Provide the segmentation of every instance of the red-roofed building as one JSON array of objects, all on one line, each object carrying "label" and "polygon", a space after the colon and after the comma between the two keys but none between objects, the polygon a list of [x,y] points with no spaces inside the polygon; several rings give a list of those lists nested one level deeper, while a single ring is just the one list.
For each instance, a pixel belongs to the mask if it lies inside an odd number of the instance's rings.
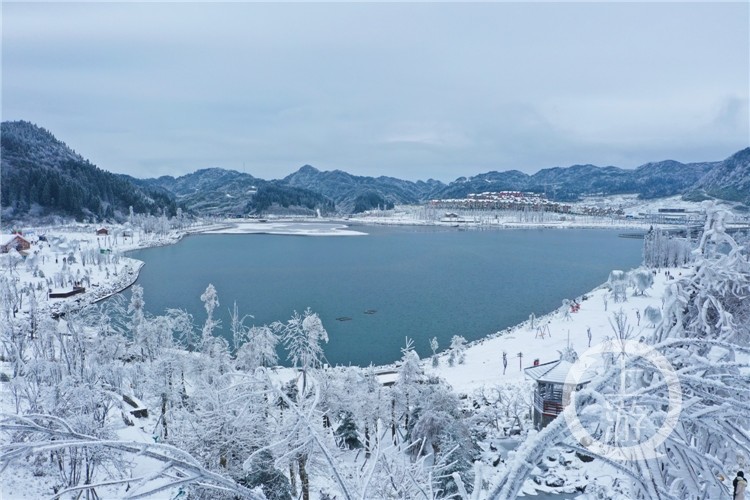
[{"label": "red-roofed building", "polygon": [[12,235],[2,235],[0,238],[0,253],[8,253],[12,249],[19,251],[28,250],[30,249],[31,243],[19,234],[14,234]]}]

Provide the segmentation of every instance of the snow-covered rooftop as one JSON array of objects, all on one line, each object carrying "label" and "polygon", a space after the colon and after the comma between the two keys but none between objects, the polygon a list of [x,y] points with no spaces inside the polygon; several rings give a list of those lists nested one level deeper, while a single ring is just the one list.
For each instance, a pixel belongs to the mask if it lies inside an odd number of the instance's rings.
[{"label": "snow-covered rooftop", "polygon": [[27,241],[22,235],[16,234],[3,234],[1,235],[0,236],[0,246],[2,246],[6,245],[12,241],[17,237],[23,240]]},{"label": "snow-covered rooftop", "polygon": [[[574,363],[563,360],[559,360],[531,367],[525,369],[525,374],[529,377],[537,381],[560,384],[564,384],[569,373]],[[581,384],[590,382],[593,377],[592,374],[586,373],[580,377],[579,382]]]}]

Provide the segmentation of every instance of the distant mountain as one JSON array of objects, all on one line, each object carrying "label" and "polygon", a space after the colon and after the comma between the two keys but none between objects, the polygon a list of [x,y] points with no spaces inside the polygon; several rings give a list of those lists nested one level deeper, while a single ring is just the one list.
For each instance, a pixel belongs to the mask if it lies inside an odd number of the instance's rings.
[{"label": "distant mountain", "polygon": [[611,166],[601,167],[588,164],[544,169],[532,175],[526,174],[515,170],[503,172],[490,172],[467,178],[461,177],[436,193],[435,198],[462,198],[471,193],[491,191],[516,190],[546,193],[549,198],[559,201],[574,201],[587,194],[637,194],[644,199],[677,195],[683,193],[696,183],[718,163],[704,163],[684,164],[670,160],[642,165],[633,171]]},{"label": "distant mountain", "polygon": [[635,187],[641,198],[648,199],[671,196],[678,194],[684,194],[721,162],[684,163],[669,160],[655,163],[648,163],[639,167],[634,171],[635,181]]},{"label": "distant mountain", "polygon": [[332,213],[336,206],[331,200],[317,192],[301,187],[289,186],[280,181],[268,181],[254,177],[249,174],[218,168],[200,169],[193,173],[178,177],[165,176],[154,179],[148,179],[141,181],[153,187],[163,189],[173,194],[179,202],[195,213],[210,215],[238,215],[271,213],[282,214],[316,214],[319,209],[321,213]]},{"label": "distant mountain", "polygon": [[622,169],[614,166],[600,167],[588,164],[543,169],[532,175],[515,170],[500,172],[493,171],[469,177],[460,177],[447,185],[435,180],[413,182],[391,177],[356,176],[340,170],[322,171],[307,164],[281,180],[264,180],[245,173],[219,168],[208,168],[178,177],[165,176],[151,179],[138,179],[125,175],[116,175],[97,168],[42,128],[27,122],[2,122],[1,134],[0,199],[4,220],[62,214],[83,218],[114,219],[123,217],[131,206],[139,213],[175,212],[177,204],[198,215],[355,213],[378,208],[390,208],[397,204],[416,204],[432,199],[463,198],[472,193],[512,190],[540,192],[557,201],[574,201],[585,195],[636,194],[643,199],[680,195],[693,199],[712,197],[744,203],[750,207],[750,147],[740,151],[723,161],[686,164],[670,160],[645,164],[635,169]]},{"label": "distant mountain", "polygon": [[170,214],[175,213],[176,205],[168,193],[132,183],[127,178],[104,171],[95,166],[57,139],[47,130],[25,121],[3,122],[0,126],[0,204],[3,220],[17,220],[31,217],[40,219],[45,216],[64,215],[77,218],[120,219],[127,215],[131,206],[138,213],[157,213],[163,210]]},{"label": "distant mountain", "polygon": [[739,202],[750,207],[750,148],[745,148],[723,161],[712,164],[712,169],[688,190],[687,198],[698,199],[704,197],[710,197]]},{"label": "distant mountain", "polygon": [[376,177],[356,176],[340,170],[328,171],[321,171],[309,165],[305,165],[296,172],[284,178],[282,182],[290,186],[303,187],[321,193],[334,201],[339,209],[347,212],[367,210],[371,208],[377,208],[378,203],[384,205],[402,204],[414,204],[428,199],[435,192],[445,185],[439,181],[433,180],[413,182],[385,176]]},{"label": "distant mountain", "polygon": [[243,173],[217,168],[204,169],[179,177],[165,176],[154,179],[146,179],[142,181],[149,185],[163,189],[173,194],[177,200],[190,210],[202,214],[244,214],[248,200],[257,192],[258,184],[266,182]]},{"label": "distant mountain", "polygon": [[472,193],[480,193],[484,192],[527,190],[529,181],[529,175],[516,170],[511,170],[502,172],[492,171],[474,176],[470,177],[460,177],[432,194],[431,198],[444,199],[452,199],[463,198]]}]

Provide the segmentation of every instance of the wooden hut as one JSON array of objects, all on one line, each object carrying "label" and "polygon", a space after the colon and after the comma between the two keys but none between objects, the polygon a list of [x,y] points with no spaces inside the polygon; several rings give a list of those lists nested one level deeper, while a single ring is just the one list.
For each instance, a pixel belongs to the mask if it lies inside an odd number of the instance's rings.
[{"label": "wooden hut", "polygon": [[573,364],[564,360],[559,360],[537,365],[525,369],[525,375],[536,382],[532,407],[533,411],[533,421],[535,429],[541,429],[558,416],[568,404],[570,393],[574,390],[579,390],[589,383],[593,377],[589,374],[582,376],[575,387],[570,384],[566,384],[566,378]]},{"label": "wooden hut", "polygon": [[96,230],[96,234],[97,236],[108,235],[109,233],[108,229],[103,227]]},{"label": "wooden hut", "polygon": [[8,253],[12,248],[20,252],[30,249],[31,243],[19,234],[14,234],[10,235],[0,235],[0,253]]}]

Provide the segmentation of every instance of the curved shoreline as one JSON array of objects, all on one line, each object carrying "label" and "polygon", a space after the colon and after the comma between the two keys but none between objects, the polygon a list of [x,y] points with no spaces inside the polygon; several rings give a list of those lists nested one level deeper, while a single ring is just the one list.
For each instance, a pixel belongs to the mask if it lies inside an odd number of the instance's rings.
[{"label": "curved shoreline", "polygon": [[[89,305],[98,303],[126,290],[136,283],[143,267],[146,263],[141,260],[125,256],[131,251],[170,245],[178,243],[185,237],[194,234],[238,234],[236,233],[214,233],[210,232],[233,227],[232,223],[220,223],[194,228],[189,228],[183,231],[172,233],[165,237],[143,241],[122,251],[122,258],[127,259],[120,276],[116,280],[112,280],[107,284],[96,289],[90,289],[84,294],[61,300],[49,305],[48,309],[52,312],[75,311]],[[616,229],[608,225],[583,227],[582,225],[556,225],[520,223],[511,225],[473,226],[471,230],[538,229]],[[466,343],[466,350],[480,348],[485,344],[504,337],[528,327],[528,319],[517,324],[509,325]],[[539,322],[545,322],[555,317],[560,308],[556,307],[535,319]],[[398,365],[398,359],[392,362],[376,366],[379,370],[392,369]],[[585,295],[592,295],[605,284],[601,283],[577,296],[579,298]],[[376,226],[381,225],[370,221],[363,223],[357,221],[345,221],[351,223]],[[441,359],[448,356],[449,350],[446,349],[436,354]],[[243,234],[259,234],[257,233],[239,233]],[[435,223],[434,227],[442,227]],[[415,226],[425,227],[416,223]],[[325,221],[330,223],[334,221]]]},{"label": "curved shoreline", "polygon": [[[120,279],[107,286],[104,294],[89,294],[88,291],[76,298],[64,299],[54,304],[48,305],[49,309],[55,309],[55,305],[65,304],[68,311],[77,310],[88,305],[98,303],[130,288],[137,280],[145,262],[131,257],[125,257],[128,253],[139,250],[177,244],[185,237],[196,234],[255,235],[275,235],[324,236],[364,235],[368,234],[352,230],[350,234],[332,233],[321,234],[277,232],[273,231],[255,232],[231,231],[238,224],[232,223],[221,223],[206,227],[190,228],[182,232],[173,233],[165,239],[161,239],[143,242],[138,246],[123,251],[123,257],[133,262],[133,266],[126,265],[130,279],[124,280]],[[465,229],[478,230],[548,229],[642,229],[631,225],[597,225],[533,223],[505,223],[488,225],[474,224],[468,224]],[[390,225],[423,227],[427,226],[447,228],[451,226],[439,222],[409,223],[398,223],[375,221],[361,221],[357,220],[356,223],[366,226],[371,225],[375,226]],[[467,344],[467,348],[475,344],[499,335],[520,325],[515,325],[489,334]],[[348,229],[352,221],[336,221]],[[319,220],[294,222],[298,224],[315,223]],[[336,223],[333,219],[327,223]],[[599,285],[594,290],[603,286]]]},{"label": "curved shoreline", "polygon": [[[641,248],[638,242],[619,240],[615,237],[618,231],[599,229],[592,231],[572,231],[569,237],[567,232],[531,231],[516,230],[509,232],[507,238],[511,238],[511,233],[520,235],[527,234],[531,235],[539,234],[539,238],[555,241],[561,238],[570,240],[574,246],[578,244],[574,241],[589,241],[590,237],[597,241],[602,237],[612,244],[618,255],[622,252],[624,259],[612,260],[602,259],[604,265],[585,279],[580,281],[580,287],[561,289],[557,296],[549,296],[543,293],[535,294],[521,294],[526,300],[522,298],[517,299],[517,309],[523,310],[528,308],[525,315],[521,314],[504,312],[497,314],[497,321],[485,320],[474,322],[460,322],[465,325],[470,324],[477,327],[470,330],[458,326],[454,333],[465,335],[472,342],[467,342],[467,348],[503,335],[517,327],[523,328],[530,312],[534,311],[540,318],[555,314],[564,299],[572,299],[590,294],[601,287],[606,280],[611,269],[629,269],[638,267],[641,260],[640,252]],[[394,332],[400,332],[400,339],[405,335],[416,338],[419,346],[420,355],[426,357],[430,354],[429,349],[423,349],[422,332],[412,329],[413,324],[407,317],[401,323],[392,319],[389,324],[393,326]],[[165,266],[170,269],[169,261],[173,258],[178,258],[181,263],[180,267],[184,269],[193,261],[190,255],[172,248],[168,253],[157,252],[155,261],[163,264],[151,264],[158,267]],[[355,363],[354,359],[364,358],[368,356],[352,353],[350,358],[342,348],[349,344],[336,341],[336,345],[327,346],[330,353],[331,365],[348,363],[347,359]],[[350,308],[345,311],[338,309],[342,303],[348,304],[345,299],[343,302],[335,302],[330,304],[327,319],[332,323],[328,327],[337,333],[343,333],[348,330],[342,329],[334,319],[339,316],[352,316]],[[213,239],[202,242],[194,241],[188,241],[190,249],[199,244],[202,248],[206,244],[212,246],[217,245],[221,247],[235,244],[244,245],[243,241],[250,243],[257,240],[235,240]],[[170,303],[170,307],[184,307],[184,300],[195,300],[194,294],[191,293],[179,302],[175,300],[154,299],[152,313],[162,315],[163,303]],[[485,241],[483,235],[491,237],[491,241],[506,241],[505,233],[493,232],[475,234],[473,238],[467,239],[458,234],[454,233],[453,240],[458,241],[474,241],[474,237],[481,239],[476,241]],[[149,268],[146,272],[143,283],[153,283],[156,287],[156,293],[163,295],[170,289],[159,287],[159,280],[153,281],[149,276],[160,276],[162,270]],[[396,349],[389,354],[384,350],[376,356],[382,356],[378,365],[387,366],[397,362],[400,355]],[[376,235],[384,231],[390,233],[392,229],[374,227],[369,229],[360,225],[357,229]],[[261,310],[262,322],[272,322],[279,318],[279,314],[264,314]],[[231,287],[227,296],[241,300],[242,293]],[[205,289],[206,279],[210,281],[211,271],[207,270],[200,281]],[[423,228],[420,232],[443,232],[444,228]],[[442,332],[448,336],[440,341],[444,349],[448,346],[450,339],[448,332]],[[338,247],[337,241],[326,242],[326,247],[333,249]],[[393,228],[396,234],[409,233],[408,229]],[[366,359],[364,363],[355,362],[363,367],[370,363]],[[409,251],[394,248],[394,252],[403,253]],[[149,258],[144,254],[139,254],[138,258],[144,259]],[[284,300],[284,293],[280,291],[279,300]],[[197,291],[200,283],[192,283]],[[399,333],[395,333],[394,337],[399,337]],[[362,331],[369,332],[369,327]],[[285,246],[282,241],[278,245]],[[160,297],[152,293],[154,298]],[[232,236],[242,236],[233,233]],[[279,242],[281,238],[273,240]],[[514,236],[511,241],[516,241]],[[548,233],[546,236],[540,233]],[[519,286],[525,286],[522,282]],[[197,314],[197,310],[191,312]],[[598,251],[593,248],[592,252]],[[402,240],[405,242],[413,240]],[[538,307],[545,304],[543,308]],[[601,235],[596,237],[592,235]]]},{"label": "curved shoreline", "polygon": [[98,303],[126,290],[135,284],[145,263],[144,261],[125,256],[130,252],[135,250],[165,246],[178,243],[186,236],[193,233],[188,231],[178,233],[174,233],[165,239],[161,239],[143,242],[136,247],[123,250],[121,258],[131,262],[125,262],[121,271],[122,275],[116,279],[102,285],[97,286],[95,290],[91,286],[87,291],[80,295],[58,300],[54,303],[46,302],[46,309],[54,317],[67,312],[75,312],[87,306]]}]

